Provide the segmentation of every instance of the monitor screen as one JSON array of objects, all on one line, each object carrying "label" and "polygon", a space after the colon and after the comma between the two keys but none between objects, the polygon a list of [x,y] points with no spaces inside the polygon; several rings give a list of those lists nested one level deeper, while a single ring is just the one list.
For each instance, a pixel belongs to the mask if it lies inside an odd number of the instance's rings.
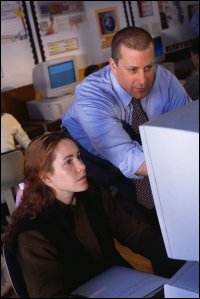
[{"label": "monitor screen", "polygon": [[57,88],[63,86],[67,86],[65,85],[70,84],[76,82],[76,79],[74,65],[73,60],[71,60],[69,61],[49,66],[48,69],[50,78],[51,88]]},{"label": "monitor screen", "polygon": [[76,86],[78,82],[78,73],[76,64],[76,60],[74,56],[73,56],[52,60],[40,63],[35,66],[33,70],[33,84],[36,91],[40,93],[46,98],[58,97],[62,96],[66,94],[73,94]]},{"label": "monitor screen", "polygon": [[154,47],[155,51],[155,59],[156,63],[161,62],[165,60],[165,52],[164,48],[163,39],[161,35],[160,36],[154,37],[153,38]]},{"label": "monitor screen", "polygon": [[150,183],[157,213],[167,253],[170,258],[180,259],[194,261],[199,261],[199,100],[177,109],[164,114],[140,126],[140,131],[145,159],[147,166]]}]

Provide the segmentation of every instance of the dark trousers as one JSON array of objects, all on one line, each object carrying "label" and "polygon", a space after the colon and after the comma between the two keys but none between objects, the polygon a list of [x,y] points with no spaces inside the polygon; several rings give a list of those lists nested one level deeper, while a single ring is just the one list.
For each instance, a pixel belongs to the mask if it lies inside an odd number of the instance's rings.
[{"label": "dark trousers", "polygon": [[136,218],[152,225],[159,230],[159,226],[157,216],[155,209],[149,210],[144,207],[138,203],[135,185],[133,180],[125,177],[118,168],[116,168],[113,164],[108,161],[95,156],[88,152],[83,147],[79,145],[80,152],[83,160],[86,166],[86,170],[88,175],[94,175],[99,181],[102,184],[109,190],[116,190],[120,198],[123,202],[123,204],[130,212],[134,214]]}]

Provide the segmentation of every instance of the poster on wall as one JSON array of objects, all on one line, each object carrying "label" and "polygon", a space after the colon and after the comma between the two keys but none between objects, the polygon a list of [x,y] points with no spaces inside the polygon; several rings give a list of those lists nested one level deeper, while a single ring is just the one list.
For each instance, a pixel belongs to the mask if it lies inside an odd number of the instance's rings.
[{"label": "poster on wall", "polygon": [[183,49],[191,47],[192,39],[196,38],[195,32],[191,25],[191,18],[198,7],[198,3],[194,3],[190,4],[190,2],[182,1],[157,1],[158,7],[159,8],[161,24],[164,36],[165,36],[165,43],[166,53],[171,53],[179,51]]},{"label": "poster on wall", "polygon": [[52,56],[53,55],[54,55],[66,52],[72,51],[79,48],[78,39],[76,38],[71,38],[73,39],[69,39],[53,42],[48,43],[49,54]]},{"label": "poster on wall", "polygon": [[42,42],[45,52],[46,60],[51,56],[55,56],[79,49],[79,44],[77,36],[77,33],[84,29],[86,24],[84,1],[34,1],[39,27]]},{"label": "poster on wall", "polygon": [[1,43],[3,44],[7,43],[11,43],[22,40],[28,39],[28,35],[25,21],[20,1],[1,1],[1,23],[2,27],[1,32]]},{"label": "poster on wall", "polygon": [[137,1],[138,8],[139,14],[140,17],[144,17],[153,16],[153,10],[152,1]]},{"label": "poster on wall", "polygon": [[115,7],[112,7],[108,8],[104,8],[95,10],[97,23],[99,34],[100,38],[103,40],[102,43],[102,48],[105,48],[110,47],[112,39],[115,34],[120,28],[119,20],[118,15],[117,8]]},{"label": "poster on wall", "polygon": [[85,13],[84,5],[83,1],[52,1],[48,2],[44,1],[35,1],[37,6],[38,14],[38,18],[41,35],[44,36],[51,35],[63,32],[71,31],[75,29],[78,31],[85,21]]},{"label": "poster on wall", "polygon": [[185,21],[185,17],[183,12],[182,1],[157,1],[159,10],[161,23],[162,29],[172,28],[175,26],[177,26],[183,24]]}]

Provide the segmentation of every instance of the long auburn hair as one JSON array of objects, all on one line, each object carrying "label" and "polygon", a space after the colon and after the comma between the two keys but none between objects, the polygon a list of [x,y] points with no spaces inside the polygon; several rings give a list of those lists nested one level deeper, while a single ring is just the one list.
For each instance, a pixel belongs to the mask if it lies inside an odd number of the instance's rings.
[{"label": "long auburn hair", "polygon": [[15,230],[17,224],[19,220],[27,216],[33,219],[47,206],[55,201],[55,195],[54,190],[43,182],[41,178],[41,174],[46,172],[53,173],[54,171],[52,164],[55,159],[55,149],[59,142],[64,139],[72,139],[68,133],[64,131],[59,131],[55,132],[50,132],[40,136],[31,141],[27,148],[25,152],[24,168],[25,186],[21,200],[20,204],[16,210],[13,213],[11,217],[11,222],[8,227],[7,231],[4,238],[4,243],[8,245],[11,243],[13,234]]}]

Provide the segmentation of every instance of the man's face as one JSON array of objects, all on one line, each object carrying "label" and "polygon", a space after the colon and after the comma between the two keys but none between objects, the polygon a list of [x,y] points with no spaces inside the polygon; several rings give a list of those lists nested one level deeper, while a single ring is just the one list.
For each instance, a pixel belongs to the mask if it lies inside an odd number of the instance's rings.
[{"label": "man's face", "polygon": [[121,57],[118,62],[117,66],[112,58],[110,58],[109,62],[112,70],[120,86],[136,99],[141,99],[147,95],[153,83],[155,74],[155,68],[154,61],[155,61],[153,45],[150,45],[146,50],[140,51],[128,48],[122,45],[121,48]]}]

